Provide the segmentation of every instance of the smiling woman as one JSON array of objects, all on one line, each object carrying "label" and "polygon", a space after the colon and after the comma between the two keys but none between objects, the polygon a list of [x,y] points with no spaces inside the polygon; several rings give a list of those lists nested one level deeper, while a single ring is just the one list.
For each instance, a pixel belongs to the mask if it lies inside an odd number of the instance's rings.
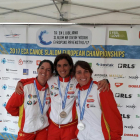
[{"label": "smiling woman", "polygon": [[37,78],[32,78],[28,80],[28,82],[23,85],[23,92],[24,94],[19,95],[14,92],[8,102],[6,106],[6,110],[9,111],[7,112],[14,116],[19,116],[19,123],[18,123],[20,130],[19,129],[17,140],[25,140],[29,139],[42,140],[47,140],[48,135],[48,131],[47,131],[49,123],[48,118],[48,117],[46,114],[49,108],[50,104],[50,95],[48,87],[47,80],[52,76],[53,68],[53,63],[49,60],[44,60],[42,61],[41,61],[37,69],[38,74]]}]

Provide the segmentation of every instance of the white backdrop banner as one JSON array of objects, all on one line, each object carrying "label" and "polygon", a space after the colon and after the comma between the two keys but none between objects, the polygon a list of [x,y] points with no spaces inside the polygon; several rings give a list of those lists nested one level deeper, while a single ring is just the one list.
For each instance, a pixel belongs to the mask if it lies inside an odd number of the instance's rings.
[{"label": "white backdrop banner", "polygon": [[104,79],[108,79],[110,82],[112,90],[123,120],[123,135],[122,140],[139,140],[140,134],[140,113],[139,109],[140,105],[139,98],[140,100],[140,64],[139,66],[140,60],[140,26],[134,26],[132,27],[119,25],[119,26],[114,25],[98,26],[94,28],[93,26],[80,26],[74,25],[70,26],[64,25],[7,25],[1,25],[0,28],[0,104],[0,138],[11,139],[16,139],[18,131],[18,117],[14,117],[9,114],[5,109],[6,104],[8,100],[11,96],[15,89],[18,80],[23,78],[36,77],[37,73],[37,68],[40,61],[44,59],[49,59],[53,61],[58,54],[64,53],[68,53],[73,59],[75,63],[78,60],[83,60],[83,59],[89,63],[94,71],[93,75],[93,79],[97,81]]}]

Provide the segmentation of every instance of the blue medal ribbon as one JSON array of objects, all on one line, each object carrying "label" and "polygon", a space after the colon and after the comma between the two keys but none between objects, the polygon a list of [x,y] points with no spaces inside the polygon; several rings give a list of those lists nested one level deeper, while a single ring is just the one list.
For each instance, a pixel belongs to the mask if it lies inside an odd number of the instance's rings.
[{"label": "blue medal ribbon", "polygon": [[38,100],[41,113],[43,116],[43,112],[46,100],[46,97],[47,93],[46,95],[47,88],[45,91],[43,103],[43,106],[42,106],[39,94],[36,83],[35,79],[34,81],[34,85],[37,96]]},{"label": "blue medal ribbon", "polygon": [[[67,93],[69,88],[70,80],[69,80],[68,84],[67,84],[64,97],[64,101],[62,100],[62,109],[66,108],[65,107],[66,102],[67,98]],[[59,90],[59,94],[61,98],[62,99],[62,95],[60,87],[60,81],[58,76],[58,84]]]},{"label": "blue medal ribbon", "polygon": [[87,98],[92,88],[93,82],[92,80],[88,89],[86,97],[83,104],[82,108],[81,110],[80,99],[80,89],[78,92],[78,101],[80,112],[80,120],[83,120],[83,118],[85,110],[85,106]]}]

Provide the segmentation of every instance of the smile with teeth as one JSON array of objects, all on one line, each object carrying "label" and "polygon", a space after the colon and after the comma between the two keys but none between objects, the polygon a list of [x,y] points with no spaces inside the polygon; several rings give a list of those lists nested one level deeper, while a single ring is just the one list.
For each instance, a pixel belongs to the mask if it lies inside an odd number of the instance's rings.
[{"label": "smile with teeth", "polygon": [[82,81],[86,81],[86,79],[79,79]]}]

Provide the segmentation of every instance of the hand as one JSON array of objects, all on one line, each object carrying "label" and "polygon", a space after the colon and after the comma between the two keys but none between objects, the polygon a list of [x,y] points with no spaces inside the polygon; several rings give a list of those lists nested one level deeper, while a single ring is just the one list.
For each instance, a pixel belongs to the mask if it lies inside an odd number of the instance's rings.
[{"label": "hand", "polygon": [[19,94],[23,94],[23,84],[19,81],[17,84],[15,91],[15,93],[21,95]]},{"label": "hand", "polygon": [[105,79],[98,82],[98,89],[101,93],[102,90],[103,92],[107,90],[108,92],[109,90],[109,84],[108,83]]}]

